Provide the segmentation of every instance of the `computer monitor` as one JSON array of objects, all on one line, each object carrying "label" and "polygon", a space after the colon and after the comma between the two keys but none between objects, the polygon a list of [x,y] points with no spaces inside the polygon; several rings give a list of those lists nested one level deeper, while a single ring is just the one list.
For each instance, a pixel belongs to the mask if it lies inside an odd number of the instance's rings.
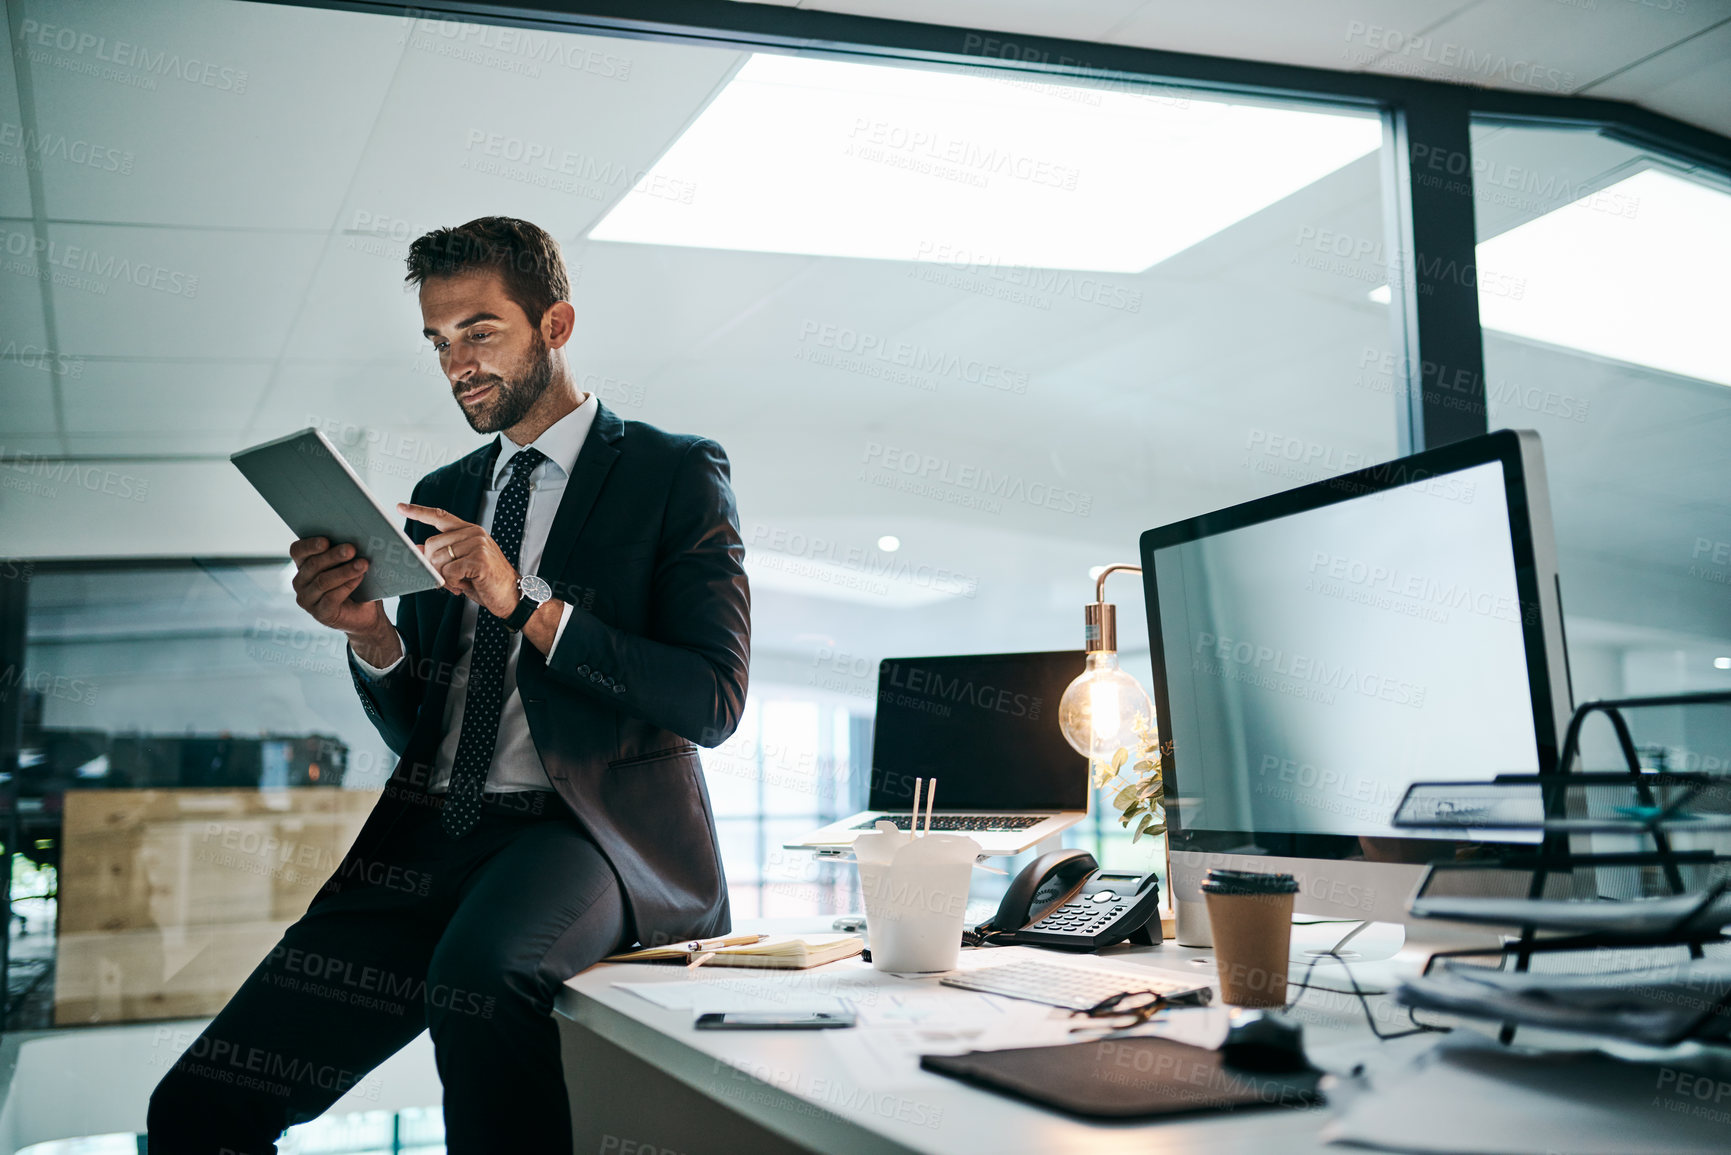
[{"label": "computer monitor", "polygon": [[1328,917],[1401,922],[1424,863],[1508,849],[1506,845],[1415,838],[1388,821],[1411,781],[1483,780],[1501,772],[1553,773],[1571,702],[1543,457],[1537,434],[1529,431],[1500,431],[1147,531],[1140,537],[1155,699],[1161,733],[1179,943],[1209,945],[1199,885],[1211,867],[1290,872],[1299,878],[1298,911]]}]

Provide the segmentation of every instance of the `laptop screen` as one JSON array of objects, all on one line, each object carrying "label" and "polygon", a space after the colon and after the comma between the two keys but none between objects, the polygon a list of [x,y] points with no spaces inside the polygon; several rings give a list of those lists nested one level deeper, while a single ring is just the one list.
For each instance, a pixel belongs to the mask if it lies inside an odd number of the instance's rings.
[{"label": "laptop screen", "polygon": [[1058,705],[1065,688],[1084,671],[1085,653],[1077,651],[887,659],[880,663],[869,798],[870,809],[906,811],[912,806],[915,778],[937,779],[937,810],[1086,810],[1088,793],[1087,759],[1069,746],[1058,726]]}]

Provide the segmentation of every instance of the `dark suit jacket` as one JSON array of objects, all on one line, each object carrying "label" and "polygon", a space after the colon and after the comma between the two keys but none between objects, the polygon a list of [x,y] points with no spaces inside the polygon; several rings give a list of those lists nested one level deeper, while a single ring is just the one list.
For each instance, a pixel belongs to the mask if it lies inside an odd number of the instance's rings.
[{"label": "dark suit jacket", "polygon": [[[539,570],[556,597],[575,606],[564,632],[550,657],[523,639],[516,674],[529,729],[551,783],[609,861],[621,882],[636,939],[649,945],[728,932],[729,907],[713,817],[695,744],[716,747],[736,730],[746,694],[749,650],[749,595],[727,457],[717,443],[622,419],[600,404],[552,524]],[[407,650],[405,661],[375,683],[350,664],[363,705],[400,763],[345,861],[363,859],[406,806],[402,787],[423,792],[429,783],[457,651],[462,598],[436,589],[400,598],[398,626]],[[498,440],[425,476],[414,489],[413,500],[476,523],[499,446]],[[414,521],[406,527],[417,545],[438,531]],[[331,891],[348,877],[340,866]]]}]

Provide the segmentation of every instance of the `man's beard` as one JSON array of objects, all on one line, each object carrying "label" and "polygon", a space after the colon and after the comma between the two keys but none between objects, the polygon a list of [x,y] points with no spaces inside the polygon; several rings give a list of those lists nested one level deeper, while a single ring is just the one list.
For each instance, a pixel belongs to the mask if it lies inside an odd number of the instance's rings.
[{"label": "man's beard", "polygon": [[490,383],[496,387],[491,397],[471,409],[458,404],[472,428],[479,433],[493,433],[513,427],[522,420],[547,389],[553,377],[553,363],[547,345],[537,331],[534,335],[528,366],[522,376],[510,381],[497,376],[472,377],[454,392],[466,392]]}]

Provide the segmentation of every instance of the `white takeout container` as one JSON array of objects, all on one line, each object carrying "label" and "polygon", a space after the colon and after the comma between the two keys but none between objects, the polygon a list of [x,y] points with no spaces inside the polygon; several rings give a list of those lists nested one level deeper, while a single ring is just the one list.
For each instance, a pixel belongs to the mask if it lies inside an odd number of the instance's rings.
[{"label": "white takeout container", "polygon": [[977,841],[964,835],[945,834],[913,835],[885,821],[876,830],[857,836],[852,847],[860,873],[866,914],[868,938],[874,969],[899,973],[928,973],[954,970],[958,959],[972,869],[981,849]]}]

